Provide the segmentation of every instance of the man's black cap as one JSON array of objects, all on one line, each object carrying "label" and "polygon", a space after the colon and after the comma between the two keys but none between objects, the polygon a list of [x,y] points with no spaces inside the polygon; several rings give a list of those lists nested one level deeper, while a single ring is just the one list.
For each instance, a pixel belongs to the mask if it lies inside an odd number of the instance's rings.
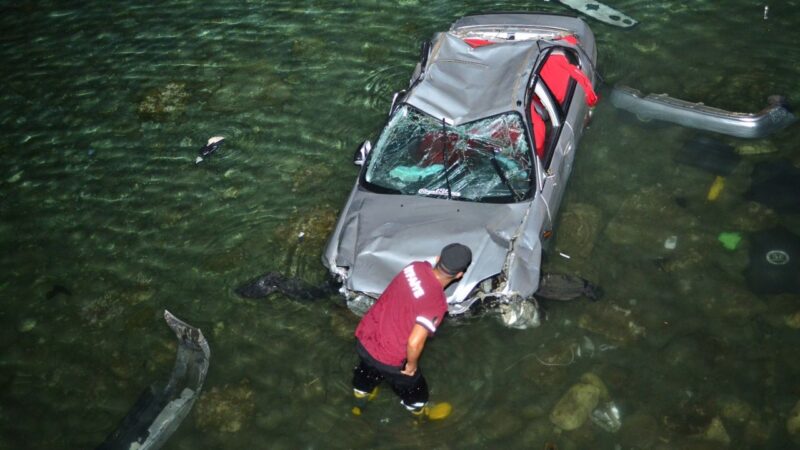
[{"label": "man's black cap", "polygon": [[472,255],[469,248],[459,243],[454,243],[446,246],[442,249],[439,261],[439,267],[450,275],[455,275],[466,270],[466,269],[470,264],[472,259]]}]

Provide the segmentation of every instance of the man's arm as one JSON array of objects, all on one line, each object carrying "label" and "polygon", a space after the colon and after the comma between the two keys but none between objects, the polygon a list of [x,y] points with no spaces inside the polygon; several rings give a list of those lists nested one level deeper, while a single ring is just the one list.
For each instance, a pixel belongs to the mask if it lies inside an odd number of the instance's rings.
[{"label": "man's arm", "polygon": [[413,376],[417,370],[419,358],[423,350],[428,334],[428,330],[418,323],[413,327],[408,339],[407,348],[407,360],[404,369],[400,372],[408,376]]}]

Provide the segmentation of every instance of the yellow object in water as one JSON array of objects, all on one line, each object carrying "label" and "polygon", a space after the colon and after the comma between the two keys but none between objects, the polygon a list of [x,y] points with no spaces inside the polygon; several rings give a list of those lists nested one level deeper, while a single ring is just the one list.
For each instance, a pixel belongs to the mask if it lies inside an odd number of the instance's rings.
[{"label": "yellow object in water", "polygon": [[426,416],[431,420],[439,420],[447,418],[451,414],[452,410],[452,405],[446,402],[443,402],[431,407],[426,407]]},{"label": "yellow object in water", "polygon": [[718,198],[724,187],[725,181],[724,177],[720,176],[716,176],[716,177],[709,190],[707,196],[707,201],[714,201]]},{"label": "yellow object in water", "polygon": [[362,413],[361,408],[357,406],[354,406],[351,410],[352,414],[355,416],[360,416]]}]

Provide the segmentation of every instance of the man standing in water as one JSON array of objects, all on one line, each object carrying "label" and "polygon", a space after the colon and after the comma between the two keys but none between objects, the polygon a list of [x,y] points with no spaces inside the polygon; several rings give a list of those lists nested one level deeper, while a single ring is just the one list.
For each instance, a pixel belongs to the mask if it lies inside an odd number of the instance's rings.
[{"label": "man standing in water", "polygon": [[353,373],[353,389],[357,404],[353,409],[354,415],[360,415],[363,405],[377,394],[377,387],[385,379],[400,398],[402,405],[415,415],[427,414],[431,419],[444,418],[449,412],[449,405],[435,413],[426,408],[429,396],[427,384],[418,363],[428,336],[434,334],[448,310],[444,288],[452,282],[461,278],[471,262],[471,250],[462,244],[454,243],[443,248],[433,267],[428,263],[417,261],[408,265],[393,279],[380,297],[364,316],[355,331],[357,352],[360,360]]}]

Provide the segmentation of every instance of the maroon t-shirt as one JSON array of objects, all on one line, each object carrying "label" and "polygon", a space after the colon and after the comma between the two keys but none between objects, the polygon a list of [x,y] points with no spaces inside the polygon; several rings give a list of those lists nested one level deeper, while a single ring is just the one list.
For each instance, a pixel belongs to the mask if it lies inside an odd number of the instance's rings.
[{"label": "maroon t-shirt", "polygon": [[426,262],[414,262],[403,269],[390,283],[383,293],[365,315],[355,331],[355,335],[362,345],[373,358],[384,364],[392,366],[400,366],[407,355],[407,343],[413,327],[417,323],[425,327],[431,334],[435,332],[447,311],[446,298],[441,285],[435,276],[431,265]]}]

